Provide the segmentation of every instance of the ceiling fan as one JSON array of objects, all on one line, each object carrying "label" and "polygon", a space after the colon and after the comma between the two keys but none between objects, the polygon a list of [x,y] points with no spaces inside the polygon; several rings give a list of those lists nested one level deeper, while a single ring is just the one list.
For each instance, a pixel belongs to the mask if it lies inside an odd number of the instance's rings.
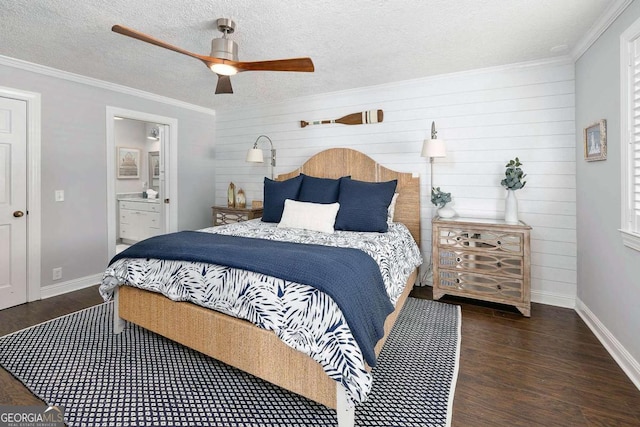
[{"label": "ceiling fan", "polygon": [[312,60],[307,57],[265,61],[243,62],[238,60],[238,45],[226,37],[235,31],[235,22],[226,18],[221,18],[216,21],[218,30],[223,33],[222,38],[213,38],[210,56],[196,54],[180,48],[145,34],[120,25],[114,25],[111,31],[127,36],[198,59],[219,76],[215,94],[233,93],[230,76],[242,71],[281,71],[304,72],[314,72],[314,66]]}]

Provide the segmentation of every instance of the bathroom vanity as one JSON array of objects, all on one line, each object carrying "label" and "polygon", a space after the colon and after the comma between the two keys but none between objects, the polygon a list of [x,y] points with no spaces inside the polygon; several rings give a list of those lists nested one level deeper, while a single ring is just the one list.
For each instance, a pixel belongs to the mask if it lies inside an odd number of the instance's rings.
[{"label": "bathroom vanity", "polygon": [[124,198],[118,200],[119,214],[119,237],[123,243],[132,244],[150,237],[161,234],[160,204],[158,199],[132,198]]}]

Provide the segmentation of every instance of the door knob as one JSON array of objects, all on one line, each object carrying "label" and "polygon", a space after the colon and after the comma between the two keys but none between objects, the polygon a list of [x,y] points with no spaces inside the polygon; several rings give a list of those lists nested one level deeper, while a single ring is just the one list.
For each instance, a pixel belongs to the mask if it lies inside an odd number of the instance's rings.
[{"label": "door knob", "polygon": [[23,216],[25,214],[21,211],[14,211],[13,214],[14,217],[18,218]]}]

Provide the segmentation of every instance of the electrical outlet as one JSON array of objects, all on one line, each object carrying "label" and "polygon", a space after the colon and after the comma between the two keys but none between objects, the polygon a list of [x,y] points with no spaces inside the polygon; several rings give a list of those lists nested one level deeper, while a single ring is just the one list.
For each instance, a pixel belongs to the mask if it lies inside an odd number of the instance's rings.
[{"label": "electrical outlet", "polygon": [[64,201],[64,190],[55,190],[55,200],[56,202],[60,202]]},{"label": "electrical outlet", "polygon": [[54,280],[58,280],[62,279],[62,269],[61,267],[57,267],[52,270],[52,279]]}]

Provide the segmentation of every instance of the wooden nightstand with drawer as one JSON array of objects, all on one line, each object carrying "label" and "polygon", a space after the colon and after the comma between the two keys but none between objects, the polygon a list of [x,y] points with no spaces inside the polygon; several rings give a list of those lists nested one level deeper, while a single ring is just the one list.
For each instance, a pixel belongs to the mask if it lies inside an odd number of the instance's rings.
[{"label": "wooden nightstand with drawer", "polygon": [[239,208],[231,207],[215,206],[212,207],[213,221],[213,225],[216,226],[245,221],[262,217],[263,211],[263,207],[257,208]]},{"label": "wooden nightstand with drawer", "polygon": [[530,233],[531,227],[521,222],[517,224],[508,224],[501,220],[465,218],[444,219],[436,217],[432,222],[433,297],[435,301],[445,295],[453,295],[515,306],[525,316],[530,317]]}]

